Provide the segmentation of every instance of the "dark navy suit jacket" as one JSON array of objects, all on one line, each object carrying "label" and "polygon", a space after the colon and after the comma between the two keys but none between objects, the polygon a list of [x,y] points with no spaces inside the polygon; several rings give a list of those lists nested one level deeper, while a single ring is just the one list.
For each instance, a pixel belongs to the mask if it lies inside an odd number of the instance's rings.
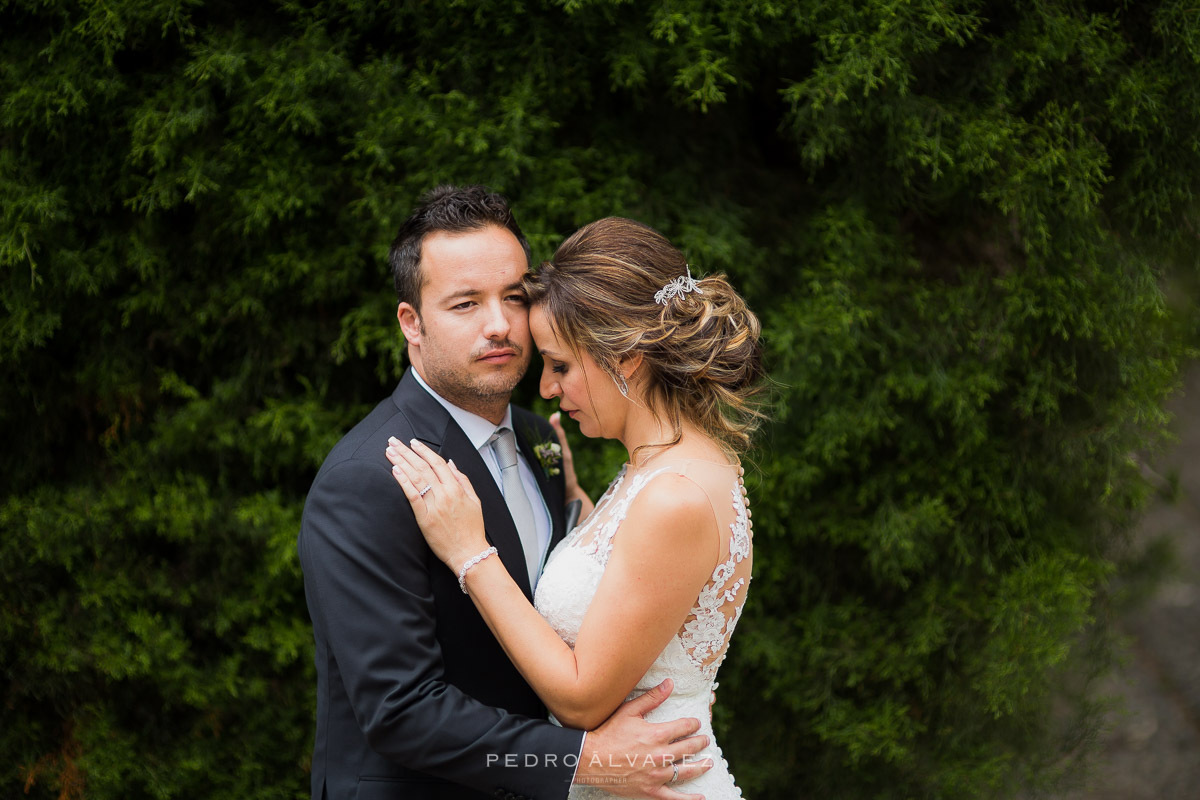
[{"label": "dark navy suit jacket", "polygon": [[[527,596],[531,594],[521,543],[500,491],[479,454],[445,409],[407,373],[393,392],[333,448],[318,473],[305,503],[298,545],[316,647],[317,715],[312,770],[313,800],[395,800],[415,798],[565,798],[584,733],[551,725],[541,702],[512,665],[467,596],[460,592],[456,576],[428,549],[384,453],[389,435],[405,442],[418,437],[469,476],[483,508],[488,539]],[[553,430],[538,415],[513,407],[514,431],[552,515],[551,547],[563,536],[564,485],[562,477],[548,478],[532,451],[528,433],[553,442]]]}]

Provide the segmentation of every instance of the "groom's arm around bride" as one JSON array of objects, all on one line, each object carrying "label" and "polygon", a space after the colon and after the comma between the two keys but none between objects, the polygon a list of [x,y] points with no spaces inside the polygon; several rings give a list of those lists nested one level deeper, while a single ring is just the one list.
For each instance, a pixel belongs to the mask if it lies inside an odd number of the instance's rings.
[{"label": "groom's arm around bride", "polygon": [[582,731],[561,728],[545,721],[543,705],[509,661],[452,574],[432,556],[383,456],[388,435],[423,439],[470,471],[478,455],[433,399],[409,376],[334,448],[315,481],[306,504],[299,545],[317,648],[318,708],[312,779],[313,798],[477,798],[481,796],[564,798],[572,780],[601,784],[609,791],[646,796],[659,793],[673,770],[659,766],[666,752],[681,760],[704,742],[670,743],[696,731],[692,719],[654,725],[638,717],[663,700],[666,691],[659,689],[626,706],[584,742]]},{"label": "groom's arm around bride", "polygon": [[[411,365],[391,396],[383,400],[334,447],[317,474],[305,504],[298,546],[315,641],[317,712],[311,783],[313,800],[412,800],[418,798],[564,798],[573,780],[631,796],[683,797],[662,784],[677,773],[661,763],[699,752],[707,737],[684,738],[699,728],[697,719],[652,724],[639,717],[665,697],[662,689],[628,704],[592,734],[550,724],[543,704],[505,654],[455,577],[430,551],[385,455],[389,439],[420,440],[462,469],[479,492],[488,542],[529,599],[538,566],[538,546],[552,547],[564,534],[564,476],[533,471],[529,488],[512,489],[534,516],[519,531],[487,458],[495,460],[490,441],[507,429],[518,442],[526,468],[537,462],[524,431],[531,429],[543,441],[554,436],[547,421],[508,403],[534,352],[521,280],[528,268],[529,249],[503,198],[480,187],[441,187],[428,195],[402,227],[389,256],[398,290],[398,316]],[[680,779],[705,769],[690,763],[678,769]]]}]

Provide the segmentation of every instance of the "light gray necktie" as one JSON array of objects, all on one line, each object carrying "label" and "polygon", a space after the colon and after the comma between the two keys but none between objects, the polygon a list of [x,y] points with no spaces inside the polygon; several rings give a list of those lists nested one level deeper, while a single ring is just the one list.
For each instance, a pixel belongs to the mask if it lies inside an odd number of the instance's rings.
[{"label": "light gray necktie", "polygon": [[501,470],[503,493],[512,518],[522,543],[531,587],[536,583],[537,572],[540,566],[540,551],[536,526],[532,506],[524,488],[517,462],[517,451],[514,432],[508,428],[499,428],[490,440]]}]

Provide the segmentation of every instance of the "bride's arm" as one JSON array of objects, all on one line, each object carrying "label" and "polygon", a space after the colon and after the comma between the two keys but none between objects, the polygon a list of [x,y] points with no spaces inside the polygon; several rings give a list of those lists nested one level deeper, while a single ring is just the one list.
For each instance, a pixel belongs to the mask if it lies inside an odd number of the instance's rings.
[{"label": "bride's arm", "polygon": [[[679,476],[661,475],[636,497],[622,525],[600,586],[582,624],[573,651],[532,606],[498,559],[488,557],[468,570],[464,579],[474,603],[514,664],[562,724],[587,730],[597,727],[619,706],[689,615],[700,589],[709,579],[718,554],[716,522],[706,496],[693,482]],[[462,490],[466,478],[446,466],[435,453],[418,443],[417,452],[426,463],[414,464],[413,452],[401,450],[399,481],[413,503],[417,519],[436,554],[456,573],[465,561],[487,546],[477,499],[454,490],[451,480]],[[423,505],[416,482],[434,483],[435,502]]]},{"label": "bride's arm", "polygon": [[638,495],[622,525],[600,586],[586,613],[573,651],[530,604],[500,562],[490,559],[469,570],[464,579],[474,603],[510,658],[561,723],[589,731],[599,725],[619,706],[684,622],[717,561],[715,522],[705,496],[687,479],[663,475]]}]

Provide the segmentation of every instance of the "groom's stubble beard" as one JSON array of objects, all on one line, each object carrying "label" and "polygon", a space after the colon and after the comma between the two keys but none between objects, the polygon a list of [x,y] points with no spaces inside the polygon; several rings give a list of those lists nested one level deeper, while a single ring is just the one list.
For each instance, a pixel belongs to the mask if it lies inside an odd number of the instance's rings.
[{"label": "groom's stubble beard", "polygon": [[[428,358],[422,353],[425,380],[439,395],[456,406],[488,418],[496,412],[501,414],[510,401],[512,392],[522,379],[530,365],[530,357],[526,348],[510,340],[506,340],[473,350],[464,360],[451,354],[448,359],[434,347],[429,354],[435,358]],[[479,358],[497,349],[512,349],[517,355],[504,369],[489,368],[479,363]]]}]

